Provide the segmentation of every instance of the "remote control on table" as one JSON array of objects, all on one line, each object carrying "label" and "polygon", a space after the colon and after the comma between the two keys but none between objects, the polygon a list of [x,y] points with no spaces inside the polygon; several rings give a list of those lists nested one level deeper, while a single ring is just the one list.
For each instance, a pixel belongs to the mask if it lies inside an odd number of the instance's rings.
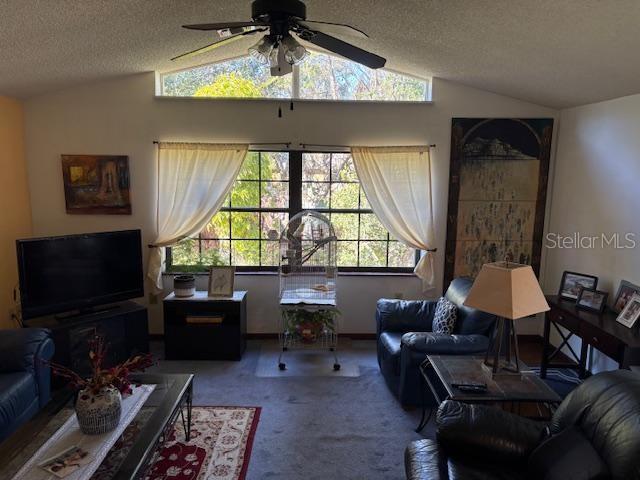
[{"label": "remote control on table", "polygon": [[461,391],[465,392],[474,393],[483,393],[487,391],[487,386],[485,383],[473,382],[466,382],[462,383],[452,383],[452,387],[457,388]]}]

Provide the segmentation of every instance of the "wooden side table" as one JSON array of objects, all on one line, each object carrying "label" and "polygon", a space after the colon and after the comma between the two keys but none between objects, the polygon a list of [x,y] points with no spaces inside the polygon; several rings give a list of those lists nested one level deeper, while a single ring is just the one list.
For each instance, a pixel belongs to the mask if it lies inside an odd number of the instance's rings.
[{"label": "wooden side table", "polygon": [[[540,377],[545,379],[548,368],[577,368],[581,378],[586,377],[588,351],[589,345],[618,362],[620,368],[628,368],[632,365],[640,365],[640,334],[637,327],[630,329],[616,321],[617,314],[607,309],[603,314],[577,309],[574,301],[561,299],[557,296],[546,296],[550,309],[545,316],[543,352],[541,362]],[[565,347],[578,365],[562,364],[551,364],[552,359]],[[559,346],[554,349],[550,343],[551,326],[557,331],[562,340]],[[576,353],[568,341],[574,336],[581,339],[580,355]]]},{"label": "wooden side table", "polygon": [[171,360],[183,359],[200,360],[240,360],[246,348],[246,336],[247,330],[246,319],[247,291],[235,291],[233,297],[225,298],[208,297],[207,292],[197,291],[193,297],[179,298],[172,293],[164,299],[165,358]]},{"label": "wooden side table", "polygon": [[[506,403],[519,404],[523,403],[542,404],[549,407],[559,404],[562,400],[545,382],[532,372],[527,372],[527,367],[520,362],[523,373],[519,375],[501,375],[492,378],[491,372],[483,367],[484,357],[467,355],[428,355],[420,367],[421,379],[423,387],[428,386],[438,405],[447,399],[468,403]],[[451,384],[468,382],[483,383],[487,384],[487,391],[480,393],[462,392]],[[431,416],[426,415],[426,398],[422,405],[422,416],[416,432],[420,432],[428,422]]]}]

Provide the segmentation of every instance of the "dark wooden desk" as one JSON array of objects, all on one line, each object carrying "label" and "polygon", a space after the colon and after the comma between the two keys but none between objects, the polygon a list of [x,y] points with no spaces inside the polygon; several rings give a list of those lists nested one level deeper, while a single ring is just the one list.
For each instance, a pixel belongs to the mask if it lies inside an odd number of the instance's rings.
[{"label": "dark wooden desk", "polygon": [[[620,368],[627,368],[632,365],[640,365],[640,334],[637,326],[632,329],[626,327],[616,321],[617,315],[614,311],[606,310],[601,314],[576,308],[575,301],[561,299],[557,296],[546,296],[551,310],[545,314],[544,340],[540,374],[541,378],[546,378],[547,368],[568,367],[573,367],[578,369],[580,377],[584,379],[587,369],[588,346],[591,346],[617,362]],[[550,363],[560,350],[566,346],[578,365],[556,364]],[[549,339],[552,325],[563,339],[561,343],[555,350],[550,344]],[[568,342],[574,336],[581,338],[581,347],[579,356]],[[568,333],[563,332],[560,327],[564,328]]]}]

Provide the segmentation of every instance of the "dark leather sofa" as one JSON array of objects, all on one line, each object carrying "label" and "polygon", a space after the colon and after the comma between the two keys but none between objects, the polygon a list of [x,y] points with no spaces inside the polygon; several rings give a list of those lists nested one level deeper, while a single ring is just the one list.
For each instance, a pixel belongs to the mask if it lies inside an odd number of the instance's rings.
[{"label": "dark leather sofa", "polygon": [[549,424],[529,420],[494,407],[471,405],[450,401],[442,402],[436,417],[437,427],[436,440],[419,440],[411,443],[405,451],[405,466],[407,478],[411,480],[516,479],[640,480],[640,375],[626,370],[595,374],[569,394],[554,414]]},{"label": "dark leather sofa", "polygon": [[6,438],[21,425],[27,421],[45,405],[50,400],[50,367],[40,360],[48,361],[52,358],[54,351],[54,344],[51,338],[49,330],[43,329],[0,330],[0,442]]},{"label": "dark leather sofa", "polygon": [[379,366],[388,386],[403,405],[421,405],[422,399],[418,367],[428,354],[456,355],[485,353],[495,320],[494,316],[462,305],[473,283],[472,279],[464,277],[452,281],[445,295],[447,299],[456,305],[458,309],[454,335],[432,334],[432,322],[437,301],[410,301],[383,299],[378,301],[376,313],[377,335],[377,353]]}]

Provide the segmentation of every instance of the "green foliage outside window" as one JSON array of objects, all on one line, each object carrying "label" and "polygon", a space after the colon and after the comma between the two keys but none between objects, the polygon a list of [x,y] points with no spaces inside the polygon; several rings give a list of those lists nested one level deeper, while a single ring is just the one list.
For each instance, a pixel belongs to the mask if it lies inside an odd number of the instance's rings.
[{"label": "green foliage outside window", "polygon": [[[219,97],[234,98],[288,98],[340,100],[424,101],[427,97],[428,83],[423,80],[382,69],[373,70],[351,61],[335,56],[311,51],[309,56],[297,67],[295,73],[279,77],[270,77],[270,69],[249,56],[242,57],[204,66],[169,73],[162,75],[163,95],[173,96]],[[296,93],[293,88],[293,79],[295,75],[299,79],[299,88]]]}]

